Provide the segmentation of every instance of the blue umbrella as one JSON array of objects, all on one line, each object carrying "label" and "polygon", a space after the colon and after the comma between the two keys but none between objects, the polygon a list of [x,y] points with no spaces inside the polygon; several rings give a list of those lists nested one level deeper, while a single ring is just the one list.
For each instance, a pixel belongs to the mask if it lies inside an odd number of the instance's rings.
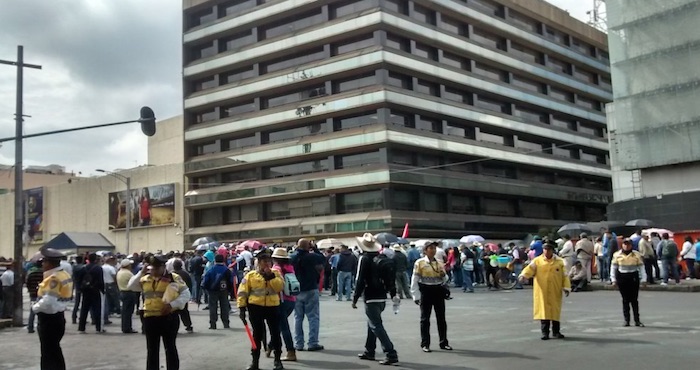
[{"label": "blue umbrella", "polygon": [[395,235],[390,233],[382,232],[384,233],[379,233],[375,235],[375,239],[381,244],[384,245],[388,244],[399,243],[398,239],[400,239]]}]

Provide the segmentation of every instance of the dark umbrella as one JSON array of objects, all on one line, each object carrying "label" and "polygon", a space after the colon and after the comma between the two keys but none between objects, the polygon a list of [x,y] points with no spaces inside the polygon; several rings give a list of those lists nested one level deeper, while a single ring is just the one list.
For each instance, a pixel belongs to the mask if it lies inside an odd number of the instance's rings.
[{"label": "dark umbrella", "polygon": [[192,243],[192,248],[196,248],[197,246],[214,242],[216,241],[213,238],[209,237],[201,237],[197,239]]},{"label": "dark umbrella", "polygon": [[396,235],[389,233],[388,233],[382,232],[384,233],[379,233],[375,235],[375,237],[376,241],[383,245],[395,243],[399,243],[399,239]]},{"label": "dark umbrella", "polygon": [[577,223],[571,223],[563,226],[559,229],[557,233],[561,236],[567,235],[572,236],[577,236],[584,232],[589,234],[593,231],[585,224]]},{"label": "dark umbrella", "polygon": [[399,244],[406,245],[410,244],[410,241],[406,239],[401,237],[397,237],[397,243]]},{"label": "dark umbrella", "polygon": [[34,254],[29,261],[33,263],[35,263],[39,261],[39,260],[43,258],[41,251],[39,251]]},{"label": "dark umbrella", "polygon": [[636,219],[628,221],[624,226],[628,226],[642,228],[651,228],[655,226],[653,221],[645,219]]}]

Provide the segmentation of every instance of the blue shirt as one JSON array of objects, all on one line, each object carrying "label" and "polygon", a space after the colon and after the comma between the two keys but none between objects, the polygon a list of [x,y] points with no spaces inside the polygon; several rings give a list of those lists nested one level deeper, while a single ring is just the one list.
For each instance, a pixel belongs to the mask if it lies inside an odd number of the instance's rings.
[{"label": "blue shirt", "polygon": [[[291,261],[294,267],[296,276],[300,284],[300,291],[311,291],[319,288],[320,274],[316,267],[319,265],[323,266],[325,259],[321,254],[298,249],[292,254]],[[320,271],[324,271],[322,267]]]},{"label": "blue shirt", "polygon": [[539,241],[535,241],[531,246],[530,249],[535,251],[535,257],[536,257],[540,256],[543,252],[543,245],[542,241],[538,240]]},{"label": "blue shirt", "polygon": [[417,248],[410,248],[407,253],[408,264],[410,267],[412,269],[416,261],[421,258],[420,253]]},{"label": "blue shirt", "polygon": [[330,258],[330,264],[332,269],[337,269],[337,267],[339,259],[339,254],[333,254]]}]

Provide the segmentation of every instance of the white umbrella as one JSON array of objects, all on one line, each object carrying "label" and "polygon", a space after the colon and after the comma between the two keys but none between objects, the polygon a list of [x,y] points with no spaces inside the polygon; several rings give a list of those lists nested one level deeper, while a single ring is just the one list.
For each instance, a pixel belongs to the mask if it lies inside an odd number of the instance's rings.
[{"label": "white umbrella", "polygon": [[466,235],[468,236],[464,236],[458,241],[465,244],[470,245],[474,243],[483,243],[485,240],[482,236],[478,235]]},{"label": "white umbrella", "polygon": [[432,240],[428,240],[420,239],[421,240],[414,241],[413,244],[418,248],[422,248],[428,243],[432,242]]},{"label": "white umbrella", "polygon": [[340,240],[332,238],[327,238],[329,239],[325,239],[319,240],[316,244],[317,248],[320,249],[327,249],[331,247],[338,248],[343,244]]}]

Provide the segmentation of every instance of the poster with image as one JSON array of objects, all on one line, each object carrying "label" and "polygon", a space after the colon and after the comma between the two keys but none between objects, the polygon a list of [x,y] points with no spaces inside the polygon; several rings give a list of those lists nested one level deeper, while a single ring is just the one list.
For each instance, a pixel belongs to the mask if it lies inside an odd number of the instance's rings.
[{"label": "poster with image", "polygon": [[[171,225],[175,223],[175,184],[165,184],[139,188],[131,189],[131,194],[127,195],[126,191],[109,193],[109,225],[110,229],[122,229],[126,227],[127,217],[131,220],[131,228],[154,226]],[[130,206],[131,213],[128,217],[127,210]]]},{"label": "poster with image", "polygon": [[44,196],[43,188],[32,188],[24,191],[26,209],[24,211],[27,232],[30,242],[35,243],[39,243],[43,241],[43,227],[44,223],[43,206],[43,194]]}]

